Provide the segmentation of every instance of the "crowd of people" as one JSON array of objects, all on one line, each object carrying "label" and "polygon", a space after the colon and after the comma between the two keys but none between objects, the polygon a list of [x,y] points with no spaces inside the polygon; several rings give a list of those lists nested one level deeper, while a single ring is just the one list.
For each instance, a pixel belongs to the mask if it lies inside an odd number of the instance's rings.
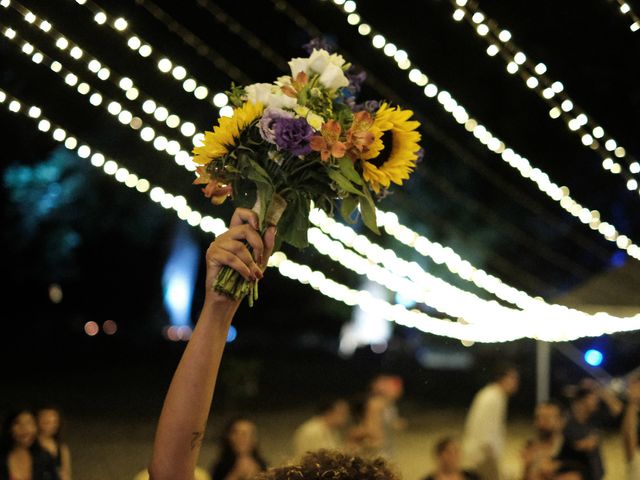
[{"label": "crowd of people", "polygon": [[[402,378],[392,375],[380,375],[373,379],[368,392],[357,403],[339,398],[320,406],[315,415],[299,425],[292,437],[292,460],[283,466],[270,466],[259,450],[256,423],[245,416],[230,420],[221,436],[218,455],[209,473],[197,467],[228,332],[239,302],[207,288],[201,314],[169,387],[158,422],[149,469],[135,478],[156,480],[321,480],[394,480],[399,479],[395,436],[408,425],[398,412],[397,404],[404,391]],[[532,427],[534,435],[522,448],[522,469],[514,478],[520,480],[602,480],[605,474],[600,423],[619,424],[624,445],[629,480],[640,480],[640,378],[631,378],[628,383],[625,402],[594,381],[584,381],[575,389],[567,406],[551,401],[537,404]],[[461,435],[438,438],[434,451],[436,468],[431,472],[425,472],[425,480],[507,480],[502,471],[507,435],[508,400],[518,391],[520,378],[516,366],[505,364],[496,369],[493,380],[479,391],[471,402]],[[7,417],[3,426],[0,447],[0,480],[71,480],[71,460],[68,447],[61,439],[61,416],[56,408],[44,408],[35,413],[23,410]],[[228,231],[217,237],[208,248],[206,256],[206,284],[210,286],[223,265],[230,266],[248,280],[261,278],[274,244],[276,230],[271,226],[260,236],[255,213],[239,208],[234,214]]]}]

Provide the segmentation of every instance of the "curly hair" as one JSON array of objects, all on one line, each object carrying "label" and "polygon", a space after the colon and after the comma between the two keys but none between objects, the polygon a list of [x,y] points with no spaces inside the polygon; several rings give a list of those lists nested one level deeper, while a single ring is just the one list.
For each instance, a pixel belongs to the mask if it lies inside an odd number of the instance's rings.
[{"label": "curly hair", "polygon": [[284,467],[274,468],[258,475],[255,480],[379,480],[399,480],[400,476],[395,472],[384,458],[380,457],[370,459],[357,456],[348,455],[332,450],[320,450],[313,452],[309,452],[303,456],[298,464],[290,465]]}]

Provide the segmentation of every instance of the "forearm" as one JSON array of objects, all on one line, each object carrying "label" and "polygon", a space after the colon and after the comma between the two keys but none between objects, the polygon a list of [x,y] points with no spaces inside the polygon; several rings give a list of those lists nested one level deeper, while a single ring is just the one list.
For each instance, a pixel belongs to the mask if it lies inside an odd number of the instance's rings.
[{"label": "forearm", "polygon": [[637,404],[628,404],[623,421],[622,427],[622,431],[626,457],[629,462],[632,459],[638,446],[638,440],[637,436],[638,428],[638,417],[640,406]]},{"label": "forearm", "polygon": [[233,316],[239,304],[212,294],[206,300],[198,322],[175,373],[167,394],[158,424],[149,472],[151,480],[192,480],[212,400],[215,385],[228,331]]}]

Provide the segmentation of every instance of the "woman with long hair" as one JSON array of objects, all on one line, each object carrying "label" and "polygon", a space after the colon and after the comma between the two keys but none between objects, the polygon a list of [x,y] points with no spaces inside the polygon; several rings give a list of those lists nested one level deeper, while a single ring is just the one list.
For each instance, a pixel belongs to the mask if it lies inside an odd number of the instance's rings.
[{"label": "woman with long hair", "polygon": [[52,406],[48,406],[39,409],[37,413],[38,441],[40,447],[51,455],[58,469],[59,475],[61,480],[71,480],[71,457],[69,447],[62,439],[61,433],[62,427],[62,417],[59,409]]},{"label": "woman with long hair", "polygon": [[246,417],[236,417],[227,423],[220,440],[220,452],[217,460],[212,467],[211,474],[212,480],[241,480],[254,477],[258,473],[267,469],[267,464],[259,452],[256,424]]},{"label": "woman with long hair", "polygon": [[40,447],[37,441],[37,426],[35,416],[30,410],[23,409],[10,414],[5,418],[0,435],[0,480],[60,480],[52,457]]}]

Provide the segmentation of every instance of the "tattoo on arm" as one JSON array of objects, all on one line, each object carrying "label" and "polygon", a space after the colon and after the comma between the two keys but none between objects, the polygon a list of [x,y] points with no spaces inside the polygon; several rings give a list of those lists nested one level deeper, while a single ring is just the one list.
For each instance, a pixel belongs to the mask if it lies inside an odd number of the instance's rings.
[{"label": "tattoo on arm", "polygon": [[199,447],[203,440],[204,434],[203,430],[202,432],[193,432],[192,435],[191,446],[191,450],[193,450],[198,447]]}]

